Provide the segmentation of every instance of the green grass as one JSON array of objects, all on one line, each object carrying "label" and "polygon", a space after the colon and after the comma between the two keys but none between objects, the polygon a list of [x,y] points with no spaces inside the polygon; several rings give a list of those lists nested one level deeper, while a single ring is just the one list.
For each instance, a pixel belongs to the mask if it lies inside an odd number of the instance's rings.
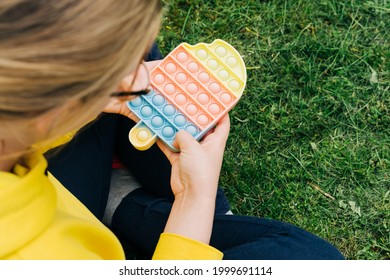
[{"label": "green grass", "polygon": [[209,43],[218,38],[225,40],[237,48],[246,62],[248,78],[245,94],[230,114],[232,123],[220,182],[231,202],[235,213],[265,217],[291,222],[328,240],[337,246],[348,259],[390,259],[390,43],[390,4],[388,0],[352,1],[322,0],[318,1],[306,0],[243,1],[225,0],[204,1],[198,0],[168,0],[169,11],[164,19],[158,42],[165,55],[182,41],[194,44],[201,42]]}]

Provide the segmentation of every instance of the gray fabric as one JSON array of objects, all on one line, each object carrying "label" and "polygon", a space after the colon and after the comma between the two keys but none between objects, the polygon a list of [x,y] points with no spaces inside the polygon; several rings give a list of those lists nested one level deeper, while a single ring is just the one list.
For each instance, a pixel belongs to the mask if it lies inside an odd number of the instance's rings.
[{"label": "gray fabric", "polygon": [[128,170],[124,169],[112,169],[110,190],[108,198],[107,204],[104,215],[102,220],[104,224],[110,226],[111,224],[113,215],[116,209],[124,197],[131,192],[141,187],[134,177],[130,174]]}]

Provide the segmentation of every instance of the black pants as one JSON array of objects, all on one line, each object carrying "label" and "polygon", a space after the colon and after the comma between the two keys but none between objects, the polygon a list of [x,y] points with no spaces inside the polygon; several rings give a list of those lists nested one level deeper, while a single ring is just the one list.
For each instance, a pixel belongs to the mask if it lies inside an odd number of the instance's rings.
[{"label": "black pants", "polygon": [[[170,187],[170,163],[155,144],[147,151],[139,151],[133,148],[128,140],[128,132],[135,123],[122,116],[111,114],[102,114],[97,120],[80,130],[73,140],[58,151],[52,151],[48,154],[49,162],[49,171],[101,220],[106,206],[109,190],[113,155],[116,154],[121,161],[136,178],[142,187],[128,194],[121,202],[114,214],[111,227],[112,231],[118,236],[122,243],[131,248],[139,258],[151,258],[159,237],[164,228],[172,205],[173,197]],[[219,190],[217,198],[211,245],[222,251],[225,259],[343,259],[342,255],[336,248],[326,241],[304,230],[290,224],[269,219],[236,215],[224,215],[229,207],[223,192]],[[158,49],[154,48],[150,54],[156,58],[159,54]]]}]

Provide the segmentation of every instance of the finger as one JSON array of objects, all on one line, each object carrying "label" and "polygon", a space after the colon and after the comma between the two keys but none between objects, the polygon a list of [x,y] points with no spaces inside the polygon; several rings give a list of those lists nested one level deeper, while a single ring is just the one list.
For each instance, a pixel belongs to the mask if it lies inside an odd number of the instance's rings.
[{"label": "finger", "polygon": [[130,87],[133,81],[134,77],[134,75],[132,74],[125,76],[121,81],[116,90],[119,91],[124,91],[129,90]]},{"label": "finger", "polygon": [[162,60],[156,60],[152,61],[149,61],[145,62],[146,65],[149,71],[150,71],[156,67],[156,66],[160,64]]},{"label": "finger", "polygon": [[177,148],[181,151],[188,151],[192,149],[197,147],[199,144],[194,138],[193,136],[186,131],[182,130],[176,134],[176,135],[175,139],[173,143],[173,146]]},{"label": "finger", "polygon": [[169,149],[167,145],[162,142],[161,140],[157,140],[157,144],[160,149],[167,158],[171,164],[172,165],[173,165],[175,161],[176,161],[178,157],[178,153],[176,153]]},{"label": "finger", "polygon": [[228,114],[226,114],[226,115],[222,117],[215,127],[213,132],[208,135],[204,139],[204,141],[208,139],[208,138],[212,138],[212,139],[216,138],[222,141],[222,142],[226,142],[229,135],[230,127],[230,119]]}]

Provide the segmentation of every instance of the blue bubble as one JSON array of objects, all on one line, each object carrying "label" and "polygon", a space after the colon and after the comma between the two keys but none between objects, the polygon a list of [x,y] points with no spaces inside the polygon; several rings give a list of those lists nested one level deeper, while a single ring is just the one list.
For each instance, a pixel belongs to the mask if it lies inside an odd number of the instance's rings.
[{"label": "blue bubble", "polygon": [[167,138],[170,138],[174,136],[175,131],[172,126],[167,126],[163,128],[162,131],[162,135]]},{"label": "blue bubble", "polygon": [[186,127],[185,130],[193,136],[196,136],[198,132],[198,130],[194,125],[190,125]]},{"label": "blue bubble", "polygon": [[180,127],[185,125],[187,121],[185,117],[184,116],[180,114],[181,115],[177,115],[174,119],[173,121],[175,125],[178,125],[176,126]]},{"label": "blue bubble", "polygon": [[153,127],[157,128],[161,127],[164,123],[164,121],[162,117],[160,116],[156,116],[152,118],[151,122],[152,126],[155,126]]},{"label": "blue bubble", "polygon": [[144,117],[147,118],[151,116],[152,116],[153,112],[153,109],[149,106],[145,106],[140,110],[140,114]]},{"label": "blue bubble", "polygon": [[139,97],[135,99],[130,102],[130,105],[135,108],[137,108],[142,105],[143,102],[141,97]]},{"label": "blue bubble", "polygon": [[169,104],[167,105],[163,108],[163,113],[167,116],[173,116],[176,112],[175,107]]},{"label": "blue bubble", "polygon": [[157,95],[155,95],[152,100],[153,104],[157,106],[160,106],[164,104],[165,102],[165,100],[163,96],[159,94]]}]

